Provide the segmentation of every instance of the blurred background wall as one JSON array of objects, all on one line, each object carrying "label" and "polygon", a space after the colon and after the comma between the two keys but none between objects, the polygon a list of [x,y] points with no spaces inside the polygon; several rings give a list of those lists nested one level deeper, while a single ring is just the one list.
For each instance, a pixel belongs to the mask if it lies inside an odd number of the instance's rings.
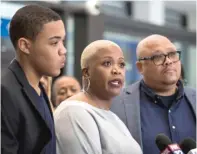
[{"label": "blurred background wall", "polygon": [[98,39],[109,39],[119,44],[125,54],[127,66],[126,79],[126,85],[134,82],[140,79],[140,75],[135,67],[136,55],[135,51],[138,42],[143,38],[151,34],[158,34],[165,35],[174,42],[178,50],[182,51],[182,55],[181,60],[185,70],[187,84],[192,87],[196,87],[196,1],[117,1],[98,1],[94,0],[86,1],[64,1],[54,0],[52,1],[40,1],[34,2],[16,1],[18,2],[10,1],[4,1],[0,3],[1,19],[1,73],[4,73],[4,68],[8,66],[10,62],[14,57],[15,53],[9,38],[8,28],[10,20],[14,14],[19,8],[28,4],[37,4],[49,7],[58,13],[59,13],[66,25],[67,37],[65,44],[67,48],[67,65],[62,70],[61,75],[64,74],[74,76],[81,82],[80,61],[80,55],[86,45],[91,42]]}]

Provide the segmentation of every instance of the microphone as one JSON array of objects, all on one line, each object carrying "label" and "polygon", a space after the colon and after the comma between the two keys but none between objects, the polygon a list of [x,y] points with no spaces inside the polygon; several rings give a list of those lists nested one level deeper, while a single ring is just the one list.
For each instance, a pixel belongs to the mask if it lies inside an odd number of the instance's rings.
[{"label": "microphone", "polygon": [[158,134],[155,141],[157,145],[157,146],[161,152],[161,154],[184,154],[183,152],[180,148],[178,144],[174,143],[172,143],[170,139],[164,134],[160,133],[162,134]]},{"label": "microphone", "polygon": [[197,154],[197,148],[191,150],[186,154]]},{"label": "microphone", "polygon": [[197,154],[196,143],[192,138],[185,138],[180,144],[180,146],[182,150],[185,154]]}]

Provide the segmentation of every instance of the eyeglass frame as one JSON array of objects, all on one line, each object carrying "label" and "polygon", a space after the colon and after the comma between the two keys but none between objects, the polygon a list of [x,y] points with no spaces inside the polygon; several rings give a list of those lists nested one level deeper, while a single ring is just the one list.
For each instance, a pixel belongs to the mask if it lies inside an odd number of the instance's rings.
[{"label": "eyeglass frame", "polygon": [[[156,66],[163,65],[165,63],[166,59],[167,56],[170,60],[169,55],[171,53],[178,53],[179,55],[179,59],[176,61],[172,61],[175,62],[176,62],[180,60],[181,58],[181,51],[173,51],[175,52],[170,52],[166,54],[152,55],[154,56],[148,57],[138,58],[138,61],[147,60],[151,60]],[[161,55],[165,56],[163,63],[158,65],[155,64],[154,59],[155,56],[160,56]]]}]

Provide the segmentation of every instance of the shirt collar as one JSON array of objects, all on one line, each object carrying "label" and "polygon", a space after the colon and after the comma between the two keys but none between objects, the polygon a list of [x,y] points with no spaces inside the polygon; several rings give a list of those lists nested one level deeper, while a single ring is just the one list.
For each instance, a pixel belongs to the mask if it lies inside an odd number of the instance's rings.
[{"label": "shirt collar", "polygon": [[[154,90],[148,87],[145,83],[143,79],[140,81],[140,89],[144,92],[149,96],[154,99],[158,98],[158,96],[154,91]],[[178,90],[176,99],[178,100],[184,96],[184,91],[183,84],[180,80],[177,82],[177,86]]]}]

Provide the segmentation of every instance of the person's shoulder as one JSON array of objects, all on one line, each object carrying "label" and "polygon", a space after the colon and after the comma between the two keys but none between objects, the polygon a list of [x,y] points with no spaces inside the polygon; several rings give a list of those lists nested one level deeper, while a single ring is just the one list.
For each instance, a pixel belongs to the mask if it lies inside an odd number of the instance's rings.
[{"label": "person's shoulder", "polygon": [[80,106],[80,102],[74,101],[65,101],[61,103],[55,111],[54,113],[54,117],[55,125],[57,126],[61,125],[60,126],[65,123],[72,123],[72,125],[82,125],[95,124],[94,115],[95,114],[91,113],[95,111],[90,111],[92,110],[87,107],[86,108],[83,104],[81,105]]},{"label": "person's shoulder", "polygon": [[1,76],[1,88],[6,89],[9,91],[13,91],[17,92],[18,91],[17,89],[21,87],[21,86],[18,81],[16,77],[13,72],[9,69],[7,69],[9,68],[5,69]]},{"label": "person's shoulder", "polygon": [[113,98],[112,103],[113,101],[112,106],[116,105],[115,106],[120,103],[121,103],[124,98],[125,98],[125,96],[134,92],[139,91],[140,81],[138,81],[134,83],[127,86],[123,88],[119,95]]},{"label": "person's shoulder", "polygon": [[184,89],[185,92],[188,93],[196,93],[196,89],[191,87],[185,86]]},{"label": "person's shoulder", "polygon": [[7,68],[5,69],[4,69],[1,75],[1,83],[3,84],[7,84],[8,83],[7,80],[8,82],[10,78],[13,78],[13,75],[11,71]]},{"label": "person's shoulder", "polygon": [[139,90],[140,82],[141,81],[137,81],[137,82],[131,84],[124,88],[124,92],[126,92],[131,93],[136,90]]},{"label": "person's shoulder", "polygon": [[133,92],[134,91],[139,90],[139,88],[140,82],[138,81],[136,82],[125,87],[124,87],[120,93],[115,99],[121,97],[122,97],[126,94],[129,94]]},{"label": "person's shoulder", "polygon": [[6,69],[2,75],[1,76],[1,104],[3,109],[8,111],[12,113],[16,113],[15,111],[19,109],[19,105],[21,102],[22,101],[17,101],[18,99],[21,95],[19,95],[20,91],[20,86],[18,86],[17,80],[14,75],[11,71],[12,70]]},{"label": "person's shoulder", "polygon": [[14,75],[11,71],[11,69],[10,71],[7,67],[4,71],[3,73],[2,71],[1,78],[1,88],[7,89],[11,89],[9,88],[13,89],[13,86],[16,86],[12,83],[16,82],[16,79]]},{"label": "person's shoulder", "polygon": [[81,102],[76,100],[66,100],[61,103],[60,104],[57,108],[54,113],[54,117],[58,118],[68,116],[72,116],[74,115],[75,117],[80,116],[84,116],[88,114],[87,109],[89,107],[87,107],[85,102]]}]

